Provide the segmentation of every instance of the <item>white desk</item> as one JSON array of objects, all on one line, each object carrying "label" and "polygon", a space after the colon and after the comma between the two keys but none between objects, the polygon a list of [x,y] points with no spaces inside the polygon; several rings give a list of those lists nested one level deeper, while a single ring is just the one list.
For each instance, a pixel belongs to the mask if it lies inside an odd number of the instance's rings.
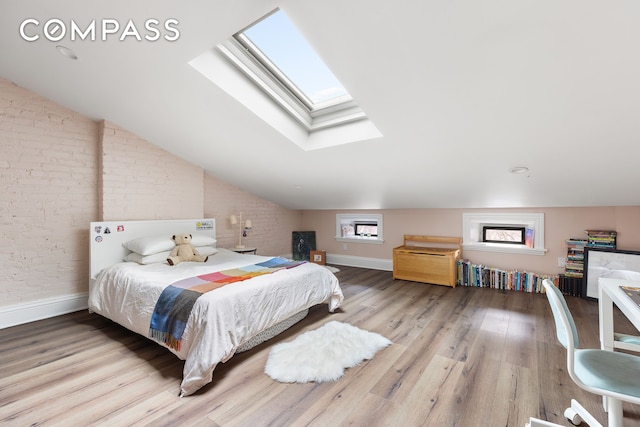
[{"label": "white desk", "polygon": [[598,282],[599,284],[599,325],[601,349],[612,351],[616,348],[631,350],[640,352],[640,345],[636,343],[622,341],[619,339],[615,339],[615,335],[613,317],[613,308],[614,303],[640,332],[640,307],[628,296],[620,288],[620,286],[633,286],[640,287],[640,281],[631,281],[616,279],[600,278]]}]

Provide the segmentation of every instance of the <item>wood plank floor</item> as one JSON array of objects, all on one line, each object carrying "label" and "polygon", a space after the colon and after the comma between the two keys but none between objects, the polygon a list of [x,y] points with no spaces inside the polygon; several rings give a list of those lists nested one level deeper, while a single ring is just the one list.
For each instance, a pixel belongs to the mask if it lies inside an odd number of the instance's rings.
[{"label": "wood plank floor", "polygon": [[[531,415],[570,427],[562,412],[574,397],[602,421],[606,420],[599,398],[579,390],[565,372],[565,352],[557,342],[551,313],[545,295],[460,287],[454,288],[393,280],[390,272],[342,267],[338,275],[345,295],[345,302],[337,313],[329,314],[325,305],[313,308],[305,319],[275,339],[237,356],[216,368],[213,382],[191,397],[178,398],[183,362],[161,347],[97,315],[83,311],[0,331],[0,425],[14,426],[44,425],[175,426],[472,426],[524,426]],[[386,336],[394,342],[371,360],[349,370],[338,382],[318,384],[278,384],[263,373],[270,346],[320,326],[330,320],[343,321]],[[579,328],[583,347],[598,347],[597,303],[569,297],[568,302]],[[624,404],[625,426],[640,425],[640,407]],[[634,329],[619,313],[616,322],[618,330],[632,333]]]}]

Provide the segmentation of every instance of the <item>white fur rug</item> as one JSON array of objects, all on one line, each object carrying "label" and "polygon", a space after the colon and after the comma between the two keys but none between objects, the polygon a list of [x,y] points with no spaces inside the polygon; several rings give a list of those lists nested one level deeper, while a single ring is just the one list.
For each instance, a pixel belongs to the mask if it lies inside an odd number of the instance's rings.
[{"label": "white fur rug", "polygon": [[333,273],[341,272],[340,271],[340,269],[336,267],[325,265],[324,267]]},{"label": "white fur rug", "polygon": [[390,345],[391,341],[379,334],[366,331],[346,323],[335,321],[330,321],[318,329],[306,332],[291,341],[275,345],[270,351],[265,368],[265,373],[275,380],[280,382],[291,383],[324,382],[337,380],[344,375],[344,369],[356,366],[364,360],[371,359],[377,351]]}]

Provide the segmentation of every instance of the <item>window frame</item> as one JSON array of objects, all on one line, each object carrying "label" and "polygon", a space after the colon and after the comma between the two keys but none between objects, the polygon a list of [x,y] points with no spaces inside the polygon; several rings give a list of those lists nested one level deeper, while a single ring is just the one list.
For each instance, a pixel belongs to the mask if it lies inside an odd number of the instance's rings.
[{"label": "window frame", "polygon": [[[244,33],[251,26],[231,36],[241,46],[277,81],[303,104],[309,112],[319,111],[323,109],[347,103],[354,100],[349,93],[336,98],[316,103],[311,100],[303,90],[292,80]],[[263,19],[269,18],[266,15]]]},{"label": "window frame", "polygon": [[280,9],[276,9],[250,25],[244,28],[217,46],[218,51],[232,63],[278,105],[309,132],[367,119],[366,115],[351,96],[347,95],[315,104],[267,57],[253,43],[243,32]]},{"label": "window frame", "polygon": [[[507,253],[535,255],[544,255],[547,251],[544,240],[544,213],[463,213],[463,250]],[[482,226],[515,226],[528,228],[533,230],[534,240],[533,247],[529,247],[524,244],[520,245],[505,243],[482,242]]]},{"label": "window frame", "polygon": [[[383,228],[383,214],[359,213],[357,214],[336,214],[336,231],[335,240],[341,242],[384,244]],[[375,224],[378,228],[378,235],[369,237],[356,235],[347,237],[342,236],[342,228],[343,224],[349,224],[354,226],[354,234],[355,232],[355,223],[368,225]]]}]

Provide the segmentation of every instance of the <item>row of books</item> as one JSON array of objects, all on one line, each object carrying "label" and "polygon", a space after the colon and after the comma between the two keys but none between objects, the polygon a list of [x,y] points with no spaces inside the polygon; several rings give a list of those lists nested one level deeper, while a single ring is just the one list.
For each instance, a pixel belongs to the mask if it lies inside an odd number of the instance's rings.
[{"label": "row of books", "polygon": [[565,274],[560,274],[556,283],[556,285],[560,290],[563,294],[573,296],[582,297],[582,286],[583,280],[582,276],[578,277]]},{"label": "row of books", "polygon": [[542,280],[549,279],[557,285],[558,283],[558,276],[550,275],[541,275],[534,273],[515,270],[509,271],[478,264],[473,264],[467,260],[459,260],[457,264],[457,285],[476,287],[484,287],[497,289],[539,293],[543,292]]}]

